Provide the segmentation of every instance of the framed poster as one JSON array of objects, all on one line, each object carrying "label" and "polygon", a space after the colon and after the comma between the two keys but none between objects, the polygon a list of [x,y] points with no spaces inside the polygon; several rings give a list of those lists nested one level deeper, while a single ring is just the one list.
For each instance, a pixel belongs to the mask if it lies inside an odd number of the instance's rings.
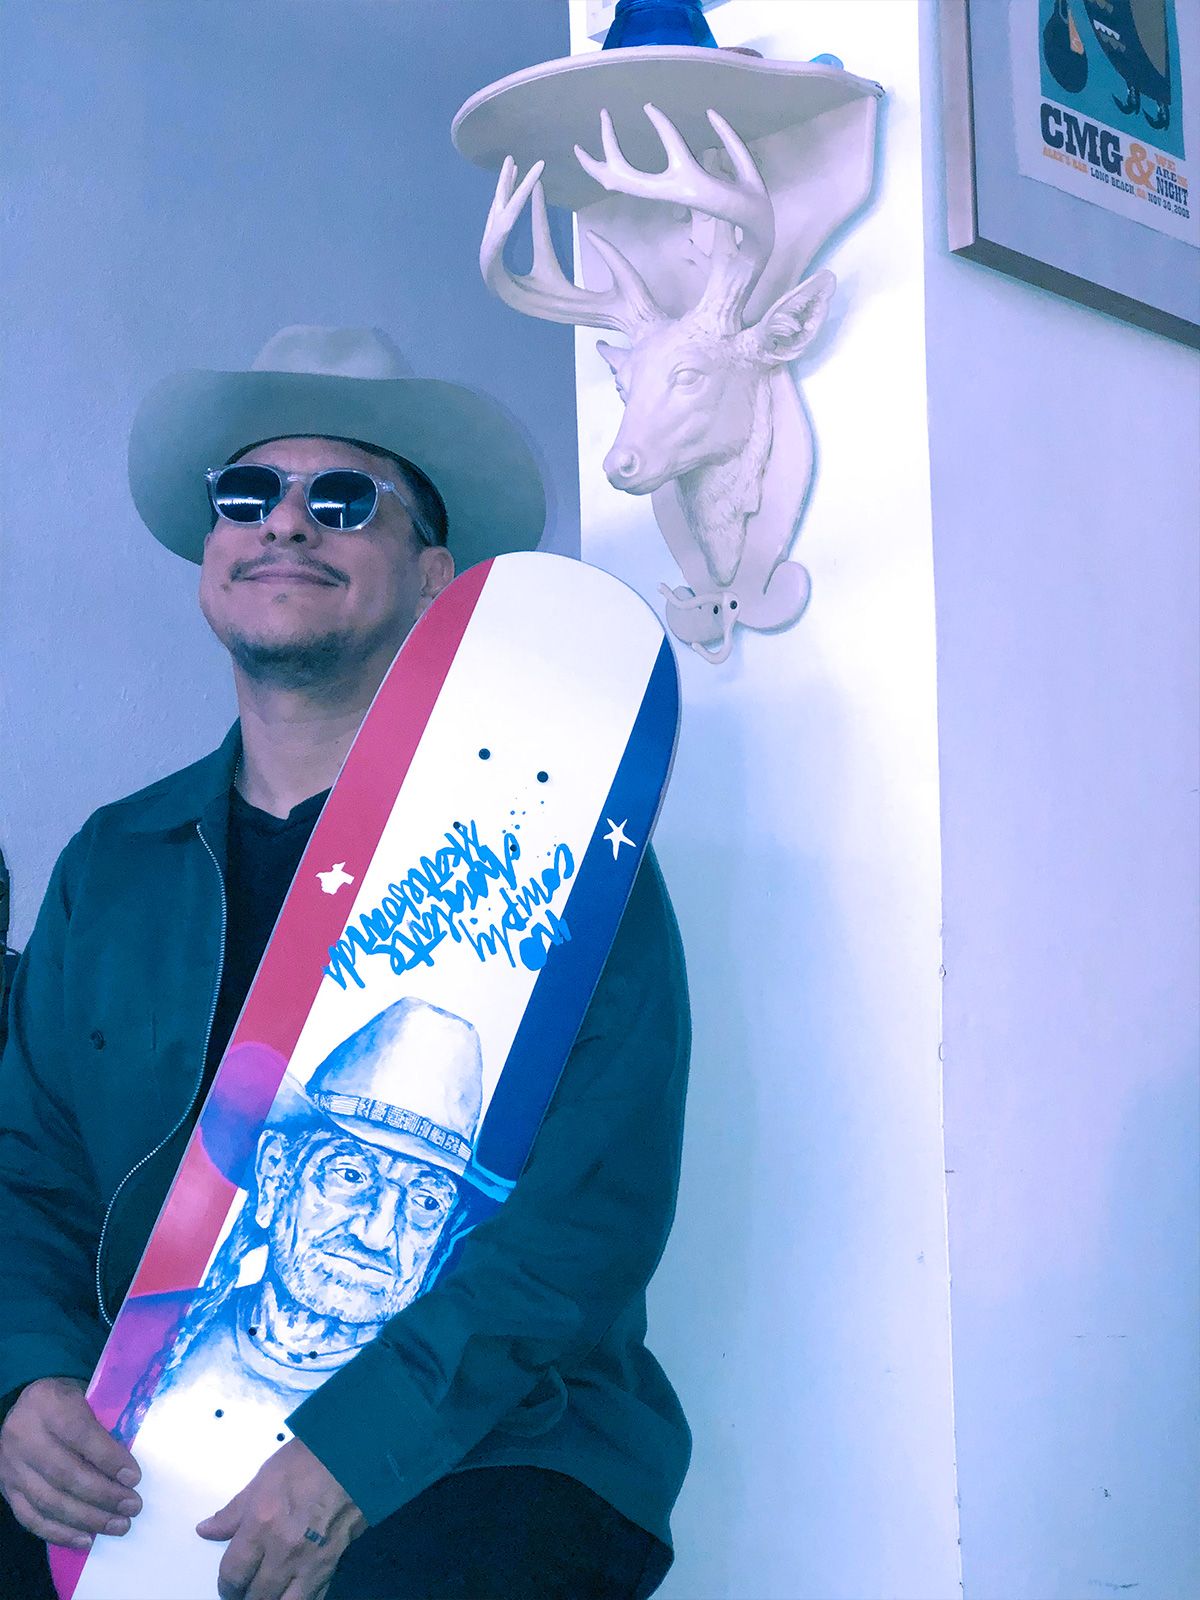
[{"label": "framed poster", "polygon": [[1200,349],[1200,4],[1195,0],[940,0],[949,237],[952,251]]}]

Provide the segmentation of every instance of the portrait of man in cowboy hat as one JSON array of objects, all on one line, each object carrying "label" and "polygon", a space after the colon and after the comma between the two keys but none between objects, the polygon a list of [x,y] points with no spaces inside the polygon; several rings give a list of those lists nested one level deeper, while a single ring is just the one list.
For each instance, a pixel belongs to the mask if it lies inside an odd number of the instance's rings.
[{"label": "portrait of man in cowboy hat", "polygon": [[152,1297],[146,1309],[161,1326],[174,1298],[187,1313],[159,1362],[150,1364],[148,1389],[134,1393],[116,1432],[124,1440],[153,1431],[187,1440],[200,1455],[242,1449],[261,1458],[278,1427],[280,1407],[294,1407],[356,1353],[421,1292],[476,1215],[465,1178],[483,1103],[479,1037],[471,1023],[411,996],[395,1002],[331,1051],[303,1086],[286,1074],[248,1164],[227,1158],[245,1138],[242,1129],[207,1134],[215,1121],[237,1118],[237,1108],[210,1102],[202,1129],[219,1166],[246,1193],[244,1202],[195,1299],[187,1292]]},{"label": "portrait of man in cowboy hat", "polygon": [[[420,1293],[444,1248],[477,1129],[482,1105],[482,1062],[478,1036],[472,1024],[412,996],[395,1002],[332,1051],[303,1086],[286,1076],[257,1142],[251,1174],[226,1174],[246,1184],[247,1198],[209,1273],[157,1389],[156,1406],[198,1369],[207,1368],[243,1399],[258,1386],[304,1393],[343,1363]],[[247,1282],[246,1263],[256,1250],[263,1260]]]},{"label": "portrait of man in cowboy hat", "polygon": [[[14,984],[0,1089],[0,1493],[35,1538],[78,1550],[156,1516],[133,1451],[99,1425],[83,1394],[206,1096],[318,813],[378,686],[415,620],[457,572],[480,559],[539,543],[546,503],[538,467],[520,431],[500,405],[464,386],[412,376],[386,337],[371,329],[291,327],[272,337],[247,372],[190,371],[157,383],[135,415],[127,458],[133,503],[153,536],[198,570],[200,608],[231,664],[239,718],[214,753],[95,813],[61,854]],[[529,1599],[586,1593],[627,1600],[650,1594],[670,1564],[668,1516],[687,1466],[690,1438],[676,1395],[646,1346],[645,1290],[669,1231],[678,1179],[689,1038],[686,987],[677,930],[657,865],[648,853],[587,1016],[524,1172],[503,1208],[472,1227],[465,1174],[479,1114],[479,1046],[469,1022],[412,999],[389,1008],[328,1054],[305,1084],[293,1083],[237,1181],[247,1198],[174,1354],[162,1410],[189,1405],[218,1367],[239,1374],[239,1404],[210,1409],[234,1460],[238,1428],[259,1427],[255,1396],[285,1388],[297,1401],[259,1471],[194,1531],[221,1545],[219,1594],[267,1600],[394,1600],[433,1593]],[[51,1594],[44,1566],[28,1597]]]}]

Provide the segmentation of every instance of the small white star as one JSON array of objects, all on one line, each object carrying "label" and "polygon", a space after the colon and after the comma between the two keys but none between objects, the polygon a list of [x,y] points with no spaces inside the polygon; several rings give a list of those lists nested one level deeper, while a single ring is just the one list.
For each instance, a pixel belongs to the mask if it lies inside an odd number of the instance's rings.
[{"label": "small white star", "polygon": [[329,871],[322,872],[318,871],[317,875],[323,892],[331,895],[336,894],[343,885],[351,884],[355,881],[353,876],[345,872],[345,862],[336,863]]},{"label": "small white star", "polygon": [[623,819],[619,824],[610,818],[606,818],[611,831],[603,836],[606,842],[612,843],[614,861],[619,857],[619,850],[622,845],[627,845],[634,847],[634,843],[624,832],[627,819]]}]

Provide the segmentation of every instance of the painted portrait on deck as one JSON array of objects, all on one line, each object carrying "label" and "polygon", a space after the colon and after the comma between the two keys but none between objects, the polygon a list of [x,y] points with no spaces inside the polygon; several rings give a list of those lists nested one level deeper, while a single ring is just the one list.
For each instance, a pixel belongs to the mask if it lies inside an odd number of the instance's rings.
[{"label": "painted portrait on deck", "polygon": [[134,1395],[120,1431],[139,1427],[153,1393],[153,1411],[187,1405],[193,1393],[208,1414],[214,1393],[243,1412],[261,1405],[274,1416],[292,1408],[361,1348],[427,1287],[472,1219],[471,1186],[464,1181],[482,1111],[482,1060],[478,1036],[471,1022],[408,996],[391,1005],[332,1050],[304,1086],[286,1076],[257,1142],[242,1206],[184,1319],[168,1355],[147,1374],[152,1386]]}]

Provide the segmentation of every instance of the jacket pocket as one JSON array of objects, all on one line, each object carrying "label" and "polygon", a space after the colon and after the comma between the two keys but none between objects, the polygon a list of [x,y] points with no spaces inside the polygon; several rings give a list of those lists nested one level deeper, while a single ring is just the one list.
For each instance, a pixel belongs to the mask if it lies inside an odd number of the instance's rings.
[{"label": "jacket pocket", "polygon": [[125,1175],[161,1140],[169,1125],[156,1065],[156,1038],[154,1018],[149,1005],[139,1006],[123,1001],[98,1005],[81,1014],[74,1031],[73,1072],[76,1082],[75,1105],[88,1108],[83,1132],[93,1164],[97,1188],[106,1206]]},{"label": "jacket pocket", "polygon": [[516,1437],[531,1438],[548,1432],[559,1420],[566,1410],[568,1399],[566,1385],[556,1368],[550,1366],[526,1398],[506,1414],[497,1425],[497,1431]]}]

